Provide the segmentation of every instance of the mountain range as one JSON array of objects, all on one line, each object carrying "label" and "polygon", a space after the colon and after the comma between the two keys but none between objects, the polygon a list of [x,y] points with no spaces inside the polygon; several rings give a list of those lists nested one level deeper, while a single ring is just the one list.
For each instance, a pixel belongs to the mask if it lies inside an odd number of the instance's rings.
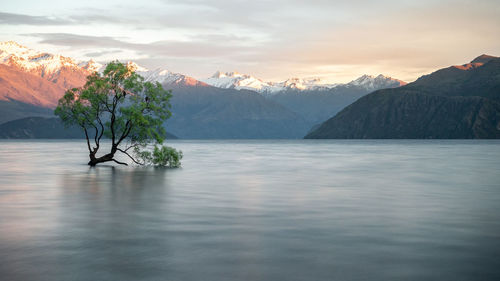
[{"label": "mountain range", "polygon": [[367,138],[461,138],[465,139],[474,138],[500,138],[500,58],[486,55],[481,55],[469,63],[445,68],[421,77],[414,82],[400,88],[379,90],[361,98],[308,134],[305,138],[354,138],[358,139]]},{"label": "mountain range", "polygon": [[[366,75],[346,84],[325,84],[318,78],[306,79],[293,78],[280,82],[266,82],[249,75],[217,72],[213,77],[200,80],[164,69],[149,70],[129,61],[128,66],[133,68],[148,81],[158,81],[167,89],[173,89],[172,106],[172,116],[166,123],[167,130],[182,138],[301,138],[315,125],[334,115],[340,110],[357,99],[377,89],[402,86],[405,82],[381,75],[375,77]],[[79,61],[66,57],[32,50],[13,41],[0,43],[0,124],[26,117],[53,117],[52,111],[66,89],[82,86],[87,75],[94,71],[102,70],[104,66],[93,61]],[[23,122],[27,126],[34,122]]]},{"label": "mountain range", "polygon": [[325,91],[341,87],[361,87],[368,91],[372,91],[376,89],[398,87],[406,84],[406,82],[383,75],[379,75],[375,77],[370,75],[364,75],[355,80],[345,84],[339,83],[330,84],[325,82],[320,78],[290,78],[281,82],[266,82],[253,76],[246,74],[241,74],[237,72],[222,72],[218,71],[212,76],[201,81],[216,87],[230,89],[240,89],[252,90],[267,95],[272,95],[287,91]]}]

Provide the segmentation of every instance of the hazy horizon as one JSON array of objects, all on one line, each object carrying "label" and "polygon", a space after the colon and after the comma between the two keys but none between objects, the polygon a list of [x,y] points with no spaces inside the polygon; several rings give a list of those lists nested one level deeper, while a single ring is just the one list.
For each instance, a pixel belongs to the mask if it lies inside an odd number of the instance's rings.
[{"label": "hazy horizon", "polygon": [[201,79],[211,76],[217,70],[224,72],[238,71],[268,81],[281,81],[291,77],[320,77],[329,82],[346,82],[365,74],[373,75],[382,74],[410,82],[422,75],[446,66],[466,63],[481,54],[500,55],[500,6],[493,1],[385,1],[376,3],[365,1],[230,1],[202,1],[194,0],[178,2],[159,0],[143,5],[130,1],[73,1],[69,3],[61,1],[38,2],[34,1],[18,1],[5,3],[0,11],[0,41],[12,40],[32,48],[85,60],[92,58],[100,62],[116,59],[134,61],[151,69],[160,67]]}]

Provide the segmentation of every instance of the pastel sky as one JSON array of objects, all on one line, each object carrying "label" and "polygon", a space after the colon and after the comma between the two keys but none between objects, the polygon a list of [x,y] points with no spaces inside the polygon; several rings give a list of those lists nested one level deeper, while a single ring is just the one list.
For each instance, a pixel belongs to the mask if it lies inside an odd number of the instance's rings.
[{"label": "pastel sky", "polygon": [[346,82],[364,74],[376,75],[380,73],[411,82],[422,75],[446,66],[466,63],[482,53],[500,56],[500,2],[496,0],[445,0],[441,1],[419,0],[390,0],[372,1],[350,0],[276,0],[270,1],[258,0],[206,1],[200,0],[108,1],[99,0],[73,1],[40,1],[16,0],[3,2],[0,8],[0,41],[14,40],[29,47],[85,60],[92,58],[103,63],[112,59],[133,60],[151,69],[159,67],[201,78],[209,77],[217,70],[247,73],[266,80],[277,81],[292,77],[320,77],[332,82]]}]

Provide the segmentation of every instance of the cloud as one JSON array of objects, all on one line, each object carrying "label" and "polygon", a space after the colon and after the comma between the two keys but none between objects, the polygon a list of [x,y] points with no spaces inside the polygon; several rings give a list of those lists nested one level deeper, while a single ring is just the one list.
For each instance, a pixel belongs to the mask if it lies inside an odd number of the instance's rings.
[{"label": "cloud", "polygon": [[21,14],[9,13],[0,12],[0,24],[7,25],[56,25],[73,24],[73,22],[69,20],[61,18],[56,17],[40,16],[34,16]]},{"label": "cloud", "polygon": [[[113,48],[130,50],[150,56],[158,58],[179,57],[204,57],[208,58],[220,56],[228,57],[239,54],[252,53],[254,49],[250,47],[241,47],[235,48],[227,44],[228,43],[219,36],[215,41],[210,41],[211,37],[201,38],[197,40],[184,42],[174,41],[158,41],[150,43],[133,43],[107,36],[94,36],[65,33],[30,33],[23,35],[36,37],[42,39],[39,43],[78,48]],[[229,38],[235,40],[233,36]]]},{"label": "cloud", "polygon": [[97,58],[106,55],[113,54],[117,54],[123,51],[121,50],[105,50],[101,51],[98,51],[86,53],[83,55],[90,58]]},{"label": "cloud", "polygon": [[81,35],[65,33],[29,33],[23,35],[30,36],[34,37],[41,38],[40,43],[50,44],[55,45],[73,47],[95,47],[108,48],[119,47],[132,46],[137,44],[127,43],[119,40],[109,36],[93,36]]},{"label": "cloud", "polygon": [[[157,0],[144,5],[131,0],[93,5],[75,0],[64,6],[64,11],[45,6],[32,7],[32,11],[39,11],[40,16],[9,14],[13,19],[0,18],[0,26],[10,25],[3,30],[3,36],[27,34],[37,43],[55,46],[54,50],[69,50],[75,54],[79,49],[81,54],[101,56],[106,59],[112,57],[111,49],[120,59],[129,54],[131,60],[139,59],[151,66],[173,66],[175,71],[187,70],[199,77],[207,76],[217,69],[248,72],[266,79],[282,79],[290,76],[333,73],[338,76],[342,70],[351,78],[363,73],[374,74],[380,72],[407,80],[412,80],[429,70],[453,64],[463,63],[482,53],[500,54],[500,6],[494,0],[407,0],[403,1],[389,0],[372,1],[356,0],[272,0],[235,0],[231,1],[215,0]],[[36,29],[38,33],[33,33],[34,25],[46,25]],[[53,13],[57,16],[52,17],[46,16]]]}]

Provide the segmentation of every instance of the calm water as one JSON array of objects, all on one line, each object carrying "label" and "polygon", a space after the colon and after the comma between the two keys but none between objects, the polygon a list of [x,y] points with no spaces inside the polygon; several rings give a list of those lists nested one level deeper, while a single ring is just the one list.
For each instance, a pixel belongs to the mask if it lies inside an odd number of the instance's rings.
[{"label": "calm water", "polygon": [[0,141],[0,280],[340,280],[500,280],[500,141],[293,141],[176,141],[171,144],[184,151],[183,168],[174,170],[103,166],[88,168],[84,142],[79,141]]}]

